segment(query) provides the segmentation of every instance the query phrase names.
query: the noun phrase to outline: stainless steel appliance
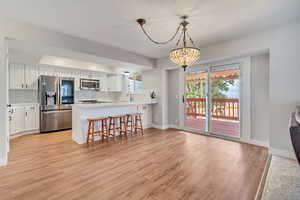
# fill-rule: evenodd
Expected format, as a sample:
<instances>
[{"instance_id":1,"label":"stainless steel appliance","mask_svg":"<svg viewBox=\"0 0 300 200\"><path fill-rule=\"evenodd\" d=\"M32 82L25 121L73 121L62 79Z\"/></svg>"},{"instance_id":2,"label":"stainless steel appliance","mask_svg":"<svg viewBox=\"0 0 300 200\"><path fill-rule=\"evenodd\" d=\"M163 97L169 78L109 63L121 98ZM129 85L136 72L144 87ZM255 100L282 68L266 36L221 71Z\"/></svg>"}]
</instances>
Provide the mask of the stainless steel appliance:
<instances>
[{"instance_id":1,"label":"stainless steel appliance","mask_svg":"<svg viewBox=\"0 0 300 200\"><path fill-rule=\"evenodd\" d=\"M95 79L82 79L81 77L80 82L80 89L83 90L94 90L98 91L100 88L100 81Z\"/></svg>"},{"instance_id":2,"label":"stainless steel appliance","mask_svg":"<svg viewBox=\"0 0 300 200\"><path fill-rule=\"evenodd\" d=\"M74 102L74 78L60 78L52 76L39 76L39 95L41 108L40 117L40 131L45 132L68 129L72 128L72 108L71 106Z\"/></svg>"}]
</instances>

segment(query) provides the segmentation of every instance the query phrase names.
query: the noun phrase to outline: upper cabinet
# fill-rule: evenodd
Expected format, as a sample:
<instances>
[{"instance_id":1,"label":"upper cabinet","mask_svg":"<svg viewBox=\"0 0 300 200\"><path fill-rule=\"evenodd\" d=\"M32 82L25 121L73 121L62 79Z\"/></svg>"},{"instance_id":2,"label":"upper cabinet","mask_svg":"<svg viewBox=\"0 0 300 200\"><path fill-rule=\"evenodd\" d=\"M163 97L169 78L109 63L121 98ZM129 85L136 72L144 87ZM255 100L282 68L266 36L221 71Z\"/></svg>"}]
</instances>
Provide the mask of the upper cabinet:
<instances>
[{"instance_id":1,"label":"upper cabinet","mask_svg":"<svg viewBox=\"0 0 300 200\"><path fill-rule=\"evenodd\" d=\"M114 92L122 92L124 89L124 76L119 74L112 74L107 76L107 91Z\"/></svg>"},{"instance_id":2,"label":"upper cabinet","mask_svg":"<svg viewBox=\"0 0 300 200\"><path fill-rule=\"evenodd\" d=\"M78 91L80 90L80 79L95 79L100 81L100 92L126 92L130 91L130 82L127 76L120 74L110 74L102 72L98 72L83 70L70 69L64 68L60 68L44 65L40 65L34 66L36 65L19 64L11 63L9 67L9 74L10 78L9 81L9 85L10 89L38 89L38 81L39 75L53 76L64 77L71 77L75 79L75 90Z\"/></svg>"},{"instance_id":3,"label":"upper cabinet","mask_svg":"<svg viewBox=\"0 0 300 200\"><path fill-rule=\"evenodd\" d=\"M10 84L10 89L37 89L38 71L36 66L34 65L14 64L10 64L9 68Z\"/></svg>"}]
</instances>

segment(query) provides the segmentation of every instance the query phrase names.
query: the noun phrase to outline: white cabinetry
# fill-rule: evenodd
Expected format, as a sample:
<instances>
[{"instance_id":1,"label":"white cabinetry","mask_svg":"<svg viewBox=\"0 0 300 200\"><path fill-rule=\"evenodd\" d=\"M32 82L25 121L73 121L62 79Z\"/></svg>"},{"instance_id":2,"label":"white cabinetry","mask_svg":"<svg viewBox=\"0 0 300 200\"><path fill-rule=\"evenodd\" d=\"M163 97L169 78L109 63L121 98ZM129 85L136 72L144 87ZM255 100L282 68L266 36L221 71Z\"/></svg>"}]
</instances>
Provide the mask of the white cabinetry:
<instances>
[{"instance_id":1,"label":"white cabinetry","mask_svg":"<svg viewBox=\"0 0 300 200\"><path fill-rule=\"evenodd\" d=\"M28 105L24 106L20 105L15 105L17 106L12 106L10 110L10 135L14 135L20 133L25 133L29 131L39 130L39 109L38 105Z\"/></svg>"},{"instance_id":2,"label":"white cabinetry","mask_svg":"<svg viewBox=\"0 0 300 200\"><path fill-rule=\"evenodd\" d=\"M119 92L123 91L124 78L123 75L115 74L111 75L108 75L107 80L107 91L115 92Z\"/></svg>"},{"instance_id":3,"label":"white cabinetry","mask_svg":"<svg viewBox=\"0 0 300 200\"><path fill-rule=\"evenodd\" d=\"M37 67L33 65L14 64L10 64L9 70L10 82L10 89L37 89L37 85L38 73Z\"/></svg>"},{"instance_id":4,"label":"white cabinetry","mask_svg":"<svg viewBox=\"0 0 300 200\"><path fill-rule=\"evenodd\" d=\"M12 107L10 111L10 135L11 135L22 132L24 130L25 124L25 111L24 107L20 106L21 107L17 106L16 107Z\"/></svg>"},{"instance_id":5,"label":"white cabinetry","mask_svg":"<svg viewBox=\"0 0 300 200\"><path fill-rule=\"evenodd\" d=\"M39 113L38 106L25 106L25 131L29 131L38 129L39 127Z\"/></svg>"}]
</instances>

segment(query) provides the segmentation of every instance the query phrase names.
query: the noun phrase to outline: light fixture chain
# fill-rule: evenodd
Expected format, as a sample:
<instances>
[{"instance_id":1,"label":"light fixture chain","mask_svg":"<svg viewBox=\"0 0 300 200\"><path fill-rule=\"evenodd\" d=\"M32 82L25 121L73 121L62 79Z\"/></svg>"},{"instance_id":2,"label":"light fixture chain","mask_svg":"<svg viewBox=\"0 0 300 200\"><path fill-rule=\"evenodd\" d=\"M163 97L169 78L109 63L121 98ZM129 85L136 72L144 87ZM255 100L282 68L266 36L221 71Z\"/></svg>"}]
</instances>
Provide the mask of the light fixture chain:
<instances>
[{"instance_id":1,"label":"light fixture chain","mask_svg":"<svg viewBox=\"0 0 300 200\"><path fill-rule=\"evenodd\" d=\"M180 24L177 29L174 35L168 40L163 42L159 42L152 39L151 37L146 31L143 26L144 25L140 25L142 30L146 36L147 36L150 41L156 44L166 44L170 42L175 38L179 31L181 26L181 24Z\"/></svg>"},{"instance_id":2,"label":"light fixture chain","mask_svg":"<svg viewBox=\"0 0 300 200\"><path fill-rule=\"evenodd\" d=\"M178 46L181 40L183 33L182 31L181 33L176 44L176 46Z\"/></svg>"},{"instance_id":3,"label":"light fixture chain","mask_svg":"<svg viewBox=\"0 0 300 200\"><path fill-rule=\"evenodd\" d=\"M195 46L194 43L194 42L190 36L188 32L187 31L187 35L192 45Z\"/></svg>"}]
</instances>

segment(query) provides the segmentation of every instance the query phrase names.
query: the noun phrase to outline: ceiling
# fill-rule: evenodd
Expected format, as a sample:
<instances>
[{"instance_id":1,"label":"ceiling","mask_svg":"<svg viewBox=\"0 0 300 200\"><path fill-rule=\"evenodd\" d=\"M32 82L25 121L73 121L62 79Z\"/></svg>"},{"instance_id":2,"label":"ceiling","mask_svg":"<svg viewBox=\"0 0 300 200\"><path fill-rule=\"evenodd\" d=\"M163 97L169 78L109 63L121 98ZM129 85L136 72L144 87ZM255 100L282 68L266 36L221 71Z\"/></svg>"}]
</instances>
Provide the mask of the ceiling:
<instances>
[{"instance_id":1,"label":"ceiling","mask_svg":"<svg viewBox=\"0 0 300 200\"><path fill-rule=\"evenodd\" d=\"M166 57L170 49L175 46L175 42L165 46L158 46L148 41L139 28L135 21L137 18L144 17L147 21L146 28L156 40L166 40L173 34L179 22L178 16L188 14L190 18L189 32L198 47L204 46L246 35L283 24L300 17L300 0L294 0L185 0L84 0L0 0L1 4L0 9L0 15L60 32L113 46L153 58L159 58Z\"/></svg>"}]
</instances>

